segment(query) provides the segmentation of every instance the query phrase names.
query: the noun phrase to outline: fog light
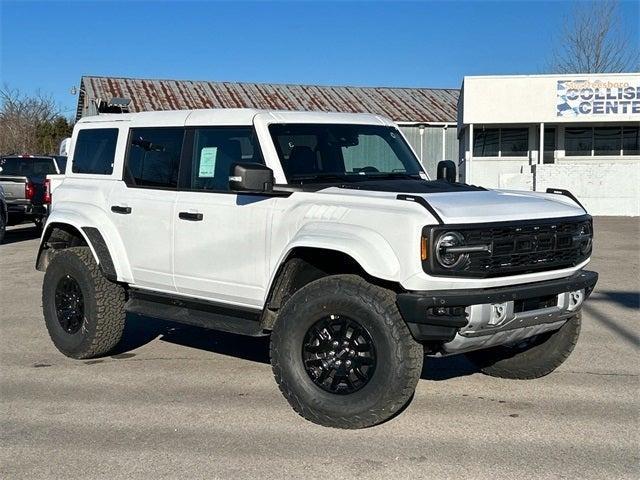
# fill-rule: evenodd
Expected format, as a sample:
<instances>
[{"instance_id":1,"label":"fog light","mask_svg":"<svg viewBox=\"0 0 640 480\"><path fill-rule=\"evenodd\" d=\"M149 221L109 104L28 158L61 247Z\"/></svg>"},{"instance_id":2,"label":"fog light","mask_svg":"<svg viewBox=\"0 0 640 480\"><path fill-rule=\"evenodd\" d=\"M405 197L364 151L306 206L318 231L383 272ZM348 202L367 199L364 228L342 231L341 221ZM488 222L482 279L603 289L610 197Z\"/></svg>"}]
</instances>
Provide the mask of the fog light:
<instances>
[{"instance_id":1,"label":"fog light","mask_svg":"<svg viewBox=\"0 0 640 480\"><path fill-rule=\"evenodd\" d=\"M569 293L569 303L567 307L569 311L574 311L580 308L584 300L585 296L585 289L574 291Z\"/></svg>"},{"instance_id":2,"label":"fog light","mask_svg":"<svg viewBox=\"0 0 640 480\"><path fill-rule=\"evenodd\" d=\"M507 303L501 303L497 304L491 304L491 313L490 318L488 322L489 325L498 325L506 319L507 313Z\"/></svg>"}]
</instances>

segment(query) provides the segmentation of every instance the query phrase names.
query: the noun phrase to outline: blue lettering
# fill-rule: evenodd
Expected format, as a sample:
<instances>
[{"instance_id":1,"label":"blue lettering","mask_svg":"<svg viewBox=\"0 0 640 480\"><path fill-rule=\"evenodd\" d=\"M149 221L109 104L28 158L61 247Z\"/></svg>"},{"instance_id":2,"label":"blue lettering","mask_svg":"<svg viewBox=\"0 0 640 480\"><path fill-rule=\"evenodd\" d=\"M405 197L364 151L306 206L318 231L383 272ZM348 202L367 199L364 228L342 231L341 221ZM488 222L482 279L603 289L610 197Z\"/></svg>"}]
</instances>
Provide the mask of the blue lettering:
<instances>
[{"instance_id":1,"label":"blue lettering","mask_svg":"<svg viewBox=\"0 0 640 480\"><path fill-rule=\"evenodd\" d=\"M605 109L605 113L610 114L608 113L617 114L618 112L618 106L617 102L611 102L607 101L606 104Z\"/></svg>"},{"instance_id":2,"label":"blue lettering","mask_svg":"<svg viewBox=\"0 0 640 480\"><path fill-rule=\"evenodd\" d=\"M567 92L566 96L568 100L575 100L577 99L579 94L578 90L574 89L569 89Z\"/></svg>"},{"instance_id":3,"label":"blue lettering","mask_svg":"<svg viewBox=\"0 0 640 480\"><path fill-rule=\"evenodd\" d=\"M592 98L593 96L593 90L590 88L585 88L580 91L580 97L585 100L588 100Z\"/></svg>"},{"instance_id":4,"label":"blue lettering","mask_svg":"<svg viewBox=\"0 0 640 480\"><path fill-rule=\"evenodd\" d=\"M585 114L590 114L591 112L591 104L588 102L581 102L578 108L579 108L580 113Z\"/></svg>"},{"instance_id":5,"label":"blue lettering","mask_svg":"<svg viewBox=\"0 0 640 480\"><path fill-rule=\"evenodd\" d=\"M624 100L619 102L619 106L621 107L619 113L626 114L628 109L627 110L627 106L629 106L631 102L626 100Z\"/></svg>"},{"instance_id":6,"label":"blue lettering","mask_svg":"<svg viewBox=\"0 0 640 480\"><path fill-rule=\"evenodd\" d=\"M595 114L600 114L604 113L604 102L598 101L594 101L593 104L592 113Z\"/></svg>"}]
</instances>

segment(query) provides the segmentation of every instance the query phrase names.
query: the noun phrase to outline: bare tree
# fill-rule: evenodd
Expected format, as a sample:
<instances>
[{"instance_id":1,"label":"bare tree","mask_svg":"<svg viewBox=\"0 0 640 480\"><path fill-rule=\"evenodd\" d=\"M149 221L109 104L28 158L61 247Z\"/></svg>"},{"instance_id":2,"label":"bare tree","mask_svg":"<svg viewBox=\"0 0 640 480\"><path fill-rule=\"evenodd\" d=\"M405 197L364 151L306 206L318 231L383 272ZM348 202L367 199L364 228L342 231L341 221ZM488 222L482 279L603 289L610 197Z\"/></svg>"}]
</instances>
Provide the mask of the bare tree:
<instances>
[{"instance_id":1,"label":"bare tree","mask_svg":"<svg viewBox=\"0 0 640 480\"><path fill-rule=\"evenodd\" d=\"M57 137L67 134L68 128L63 128L62 122L69 126L67 120L62 118L60 110L54 101L50 96L37 92L33 95L26 95L19 90L5 85L0 88L0 154L19 153L39 154L50 153L55 153Z\"/></svg>"},{"instance_id":2,"label":"bare tree","mask_svg":"<svg viewBox=\"0 0 640 480\"><path fill-rule=\"evenodd\" d=\"M628 71L634 71L639 68L640 58L638 51L637 41L633 41L624 29L619 7L619 2L615 0L600 0L602 1L580 2L576 3L570 17L565 19L564 25L556 41L556 46L551 55L548 70L555 73L618 73Z\"/></svg>"}]
</instances>

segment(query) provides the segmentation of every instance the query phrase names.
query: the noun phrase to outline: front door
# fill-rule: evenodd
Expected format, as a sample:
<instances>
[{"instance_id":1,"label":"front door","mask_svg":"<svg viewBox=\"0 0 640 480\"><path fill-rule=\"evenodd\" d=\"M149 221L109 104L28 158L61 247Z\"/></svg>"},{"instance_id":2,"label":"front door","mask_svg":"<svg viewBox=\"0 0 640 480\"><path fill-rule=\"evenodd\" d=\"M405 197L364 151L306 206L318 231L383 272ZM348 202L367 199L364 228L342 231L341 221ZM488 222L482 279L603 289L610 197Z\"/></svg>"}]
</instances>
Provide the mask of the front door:
<instances>
[{"instance_id":1,"label":"front door","mask_svg":"<svg viewBox=\"0 0 640 480\"><path fill-rule=\"evenodd\" d=\"M134 284L139 287L168 292L175 292L172 261L173 217L177 195L178 171L184 133L184 127L163 127L159 128L132 128L130 131L124 169L123 181L116 183L109 196L109 212L122 238L132 270Z\"/></svg>"},{"instance_id":2,"label":"front door","mask_svg":"<svg viewBox=\"0 0 640 480\"><path fill-rule=\"evenodd\" d=\"M269 240L268 226L277 199L264 195L241 194L229 191L229 179L232 164L236 162L264 162L252 127L196 127L188 129L185 144L191 153L183 156L180 184L174 215L174 280L178 293L251 308L261 308L268 280L267 247Z\"/></svg>"}]
</instances>

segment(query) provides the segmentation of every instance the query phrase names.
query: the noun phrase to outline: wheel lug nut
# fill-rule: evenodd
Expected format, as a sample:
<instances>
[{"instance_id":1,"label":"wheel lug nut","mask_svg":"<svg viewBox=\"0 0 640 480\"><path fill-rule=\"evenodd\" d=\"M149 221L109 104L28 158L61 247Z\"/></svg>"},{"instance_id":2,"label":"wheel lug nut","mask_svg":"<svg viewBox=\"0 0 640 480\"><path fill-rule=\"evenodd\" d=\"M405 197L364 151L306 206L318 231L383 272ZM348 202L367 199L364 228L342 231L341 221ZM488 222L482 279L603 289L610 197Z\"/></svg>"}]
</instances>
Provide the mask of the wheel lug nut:
<instances>
[{"instance_id":1,"label":"wheel lug nut","mask_svg":"<svg viewBox=\"0 0 640 480\"><path fill-rule=\"evenodd\" d=\"M329 356L335 356L335 351L330 351L329 354Z\"/></svg>"},{"instance_id":2,"label":"wheel lug nut","mask_svg":"<svg viewBox=\"0 0 640 480\"><path fill-rule=\"evenodd\" d=\"M336 360L335 363L336 366L340 366L342 362L340 360Z\"/></svg>"},{"instance_id":3,"label":"wheel lug nut","mask_svg":"<svg viewBox=\"0 0 640 480\"><path fill-rule=\"evenodd\" d=\"M335 348L339 346L339 342L337 341L333 341L332 344L333 347Z\"/></svg>"},{"instance_id":4,"label":"wheel lug nut","mask_svg":"<svg viewBox=\"0 0 640 480\"><path fill-rule=\"evenodd\" d=\"M349 342L345 340L344 342L343 340L343 346L345 346L345 347L349 345Z\"/></svg>"},{"instance_id":5,"label":"wheel lug nut","mask_svg":"<svg viewBox=\"0 0 640 480\"><path fill-rule=\"evenodd\" d=\"M349 352L350 355L353 356L354 356L356 352L354 351L356 350L351 349Z\"/></svg>"},{"instance_id":6,"label":"wheel lug nut","mask_svg":"<svg viewBox=\"0 0 640 480\"><path fill-rule=\"evenodd\" d=\"M350 360L346 360L345 362L345 366L348 367L350 367L352 362Z\"/></svg>"}]
</instances>

